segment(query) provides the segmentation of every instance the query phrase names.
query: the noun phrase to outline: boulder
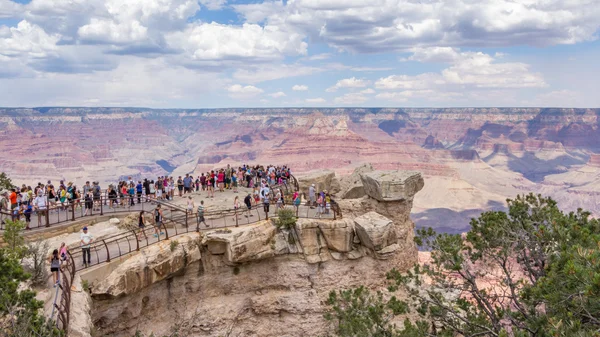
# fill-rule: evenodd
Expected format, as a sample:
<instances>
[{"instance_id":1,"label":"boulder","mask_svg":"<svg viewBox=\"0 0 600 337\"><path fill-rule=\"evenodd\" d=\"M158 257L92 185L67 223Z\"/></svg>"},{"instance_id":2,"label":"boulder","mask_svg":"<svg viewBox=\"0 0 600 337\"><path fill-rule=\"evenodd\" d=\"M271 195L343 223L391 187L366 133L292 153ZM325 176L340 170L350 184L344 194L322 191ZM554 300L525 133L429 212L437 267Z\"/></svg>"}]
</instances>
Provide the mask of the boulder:
<instances>
[{"instance_id":1,"label":"boulder","mask_svg":"<svg viewBox=\"0 0 600 337\"><path fill-rule=\"evenodd\" d=\"M115 225L120 223L120 220L117 218L111 218L109 221L109 223Z\"/></svg>"},{"instance_id":2,"label":"boulder","mask_svg":"<svg viewBox=\"0 0 600 337\"><path fill-rule=\"evenodd\" d=\"M255 225L233 229L231 233L213 232L206 234L202 241L202 245L206 246L209 251L214 254L213 250L219 254L224 246L225 261L232 264L257 260L271 257L275 255L275 241L276 227L269 221L263 221Z\"/></svg>"},{"instance_id":3,"label":"boulder","mask_svg":"<svg viewBox=\"0 0 600 337\"><path fill-rule=\"evenodd\" d=\"M354 222L350 219L340 219L338 220L332 220L318 221L318 226L326 242L328 248L333 251L340 252L347 252L351 251L354 238Z\"/></svg>"},{"instance_id":4,"label":"boulder","mask_svg":"<svg viewBox=\"0 0 600 337\"><path fill-rule=\"evenodd\" d=\"M340 191L340 185L338 180L333 171L327 170L320 170L318 171L313 171L301 176L297 177L300 190L303 193L308 197L309 187L314 183L316 191L326 190L330 193L336 193Z\"/></svg>"},{"instance_id":5,"label":"boulder","mask_svg":"<svg viewBox=\"0 0 600 337\"><path fill-rule=\"evenodd\" d=\"M356 232L360 239L362 245L375 251L379 251L390 245L397 243L396 231L393 221L375 212L369 212L354 219L354 225Z\"/></svg>"},{"instance_id":6,"label":"boulder","mask_svg":"<svg viewBox=\"0 0 600 337\"><path fill-rule=\"evenodd\" d=\"M372 198L383 202L407 200L412 200L415 194L423 188L424 182L420 172L414 171L374 171L367 173L361 174L361 178L366 194Z\"/></svg>"},{"instance_id":7,"label":"boulder","mask_svg":"<svg viewBox=\"0 0 600 337\"><path fill-rule=\"evenodd\" d=\"M352 174L340 178L340 192L336 194L343 199L351 199L360 198L366 195L362 181L361 176L363 174L368 173L373 171L373 167L370 163L366 163L356 168Z\"/></svg>"}]
</instances>

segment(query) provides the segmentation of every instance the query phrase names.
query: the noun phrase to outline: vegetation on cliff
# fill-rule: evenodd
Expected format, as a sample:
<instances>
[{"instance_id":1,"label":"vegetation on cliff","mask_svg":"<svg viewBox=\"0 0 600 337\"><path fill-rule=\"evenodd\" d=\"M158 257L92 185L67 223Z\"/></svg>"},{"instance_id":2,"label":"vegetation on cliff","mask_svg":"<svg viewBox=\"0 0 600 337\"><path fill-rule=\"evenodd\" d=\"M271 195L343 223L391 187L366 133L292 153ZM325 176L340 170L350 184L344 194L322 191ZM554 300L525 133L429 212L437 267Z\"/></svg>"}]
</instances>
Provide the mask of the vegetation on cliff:
<instances>
[{"instance_id":1,"label":"vegetation on cliff","mask_svg":"<svg viewBox=\"0 0 600 337\"><path fill-rule=\"evenodd\" d=\"M388 272L389 293L372 294L363 288L331 292L328 302L330 310L325 317L331 321L337 336L474 336L516 337L575 336L597 336L600 328L600 221L590 218L590 213L581 210L567 214L563 213L552 199L528 194L508 201L508 212L496 211L486 212L471 221L471 230L465 235L438 234L431 230L419 230L415 240L419 246L431 249L431 262L403 274L395 270ZM400 315L410 313L418 319L405 319L402 327L396 324ZM401 292L404 300L399 300L394 295Z\"/></svg>"},{"instance_id":2,"label":"vegetation on cliff","mask_svg":"<svg viewBox=\"0 0 600 337\"><path fill-rule=\"evenodd\" d=\"M0 337L42 337L63 336L62 332L57 330L42 314L43 302L36 300L36 292L22 286L31 281L32 275L25 270L21 263L23 258L29 256L30 251L26 245L19 231L25 227L24 223L17 221L6 221L6 226L3 235L6 247L0 248ZM44 261L47 256L39 254L39 249L37 255L32 257L36 266L40 265L39 261ZM39 277L40 269L34 267L34 273ZM48 280L42 277L43 284ZM40 268L45 268L42 262Z\"/></svg>"}]
</instances>

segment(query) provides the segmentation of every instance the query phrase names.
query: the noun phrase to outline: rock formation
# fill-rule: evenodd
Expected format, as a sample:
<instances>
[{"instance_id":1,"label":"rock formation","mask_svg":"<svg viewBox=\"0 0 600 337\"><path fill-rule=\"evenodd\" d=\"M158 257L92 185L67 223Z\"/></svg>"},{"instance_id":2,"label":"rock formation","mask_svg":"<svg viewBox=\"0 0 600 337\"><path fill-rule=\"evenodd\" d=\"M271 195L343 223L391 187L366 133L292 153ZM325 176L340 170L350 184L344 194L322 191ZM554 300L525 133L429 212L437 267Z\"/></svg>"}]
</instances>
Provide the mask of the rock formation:
<instances>
[{"instance_id":1,"label":"rock formation","mask_svg":"<svg viewBox=\"0 0 600 337\"><path fill-rule=\"evenodd\" d=\"M123 261L116 260L106 267L111 273L81 274L92 282L93 322L101 333L116 336L130 336L138 329L145 333L163 334L175 324L193 336L221 336L227 334L249 336L313 336L325 334L328 330L328 323L323 319L324 302L330 291L360 285L375 289L385 289L385 273L393 268L405 270L417 262L417 251L412 239L414 226L409 218L412 199L422 186L423 181L419 173L389 172L374 171L363 174L361 181L374 185L364 189L370 193L361 198L339 200L345 211L342 219L298 219L294 228L278 230L270 221L263 221L249 226L182 235L149 247Z\"/></svg>"}]
</instances>

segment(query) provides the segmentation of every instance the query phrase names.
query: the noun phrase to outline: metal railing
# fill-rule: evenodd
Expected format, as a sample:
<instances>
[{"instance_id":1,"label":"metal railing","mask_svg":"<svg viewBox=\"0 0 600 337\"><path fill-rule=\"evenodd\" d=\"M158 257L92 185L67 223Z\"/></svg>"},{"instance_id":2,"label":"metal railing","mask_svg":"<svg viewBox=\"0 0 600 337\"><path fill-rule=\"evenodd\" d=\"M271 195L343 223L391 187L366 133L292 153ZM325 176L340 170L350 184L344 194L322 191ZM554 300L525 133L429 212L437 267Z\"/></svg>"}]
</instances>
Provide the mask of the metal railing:
<instances>
[{"instance_id":1,"label":"metal railing","mask_svg":"<svg viewBox=\"0 0 600 337\"><path fill-rule=\"evenodd\" d=\"M55 322L57 328L66 332L67 331L70 318L71 290L76 270L75 269L75 265L69 253L69 257L59 269L60 277L60 281L57 285L57 290L54 301L51 319L54 319L54 313L56 310L56 318Z\"/></svg>"}]
</instances>

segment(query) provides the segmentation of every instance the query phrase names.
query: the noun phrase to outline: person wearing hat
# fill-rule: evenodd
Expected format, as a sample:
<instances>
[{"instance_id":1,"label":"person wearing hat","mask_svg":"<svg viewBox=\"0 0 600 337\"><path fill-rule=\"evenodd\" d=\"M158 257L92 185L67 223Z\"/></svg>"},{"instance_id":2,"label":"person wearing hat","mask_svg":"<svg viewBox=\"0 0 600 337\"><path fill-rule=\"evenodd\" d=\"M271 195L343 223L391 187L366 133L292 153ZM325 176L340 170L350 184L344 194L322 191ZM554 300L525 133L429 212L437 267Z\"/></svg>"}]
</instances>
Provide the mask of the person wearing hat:
<instances>
[{"instance_id":1,"label":"person wearing hat","mask_svg":"<svg viewBox=\"0 0 600 337\"><path fill-rule=\"evenodd\" d=\"M313 209L314 209L314 205L316 201L315 184L312 184L309 188L309 192L310 208Z\"/></svg>"},{"instance_id":2,"label":"person wearing hat","mask_svg":"<svg viewBox=\"0 0 600 337\"><path fill-rule=\"evenodd\" d=\"M87 226L84 226L82 230L83 231L80 235L80 242L82 250L83 262L84 266L86 266L86 267L91 264L91 254L90 250L91 248L91 244L93 241L93 237L89 232L88 234L88 230ZM87 255L87 259L86 261L86 257Z\"/></svg>"}]
</instances>

